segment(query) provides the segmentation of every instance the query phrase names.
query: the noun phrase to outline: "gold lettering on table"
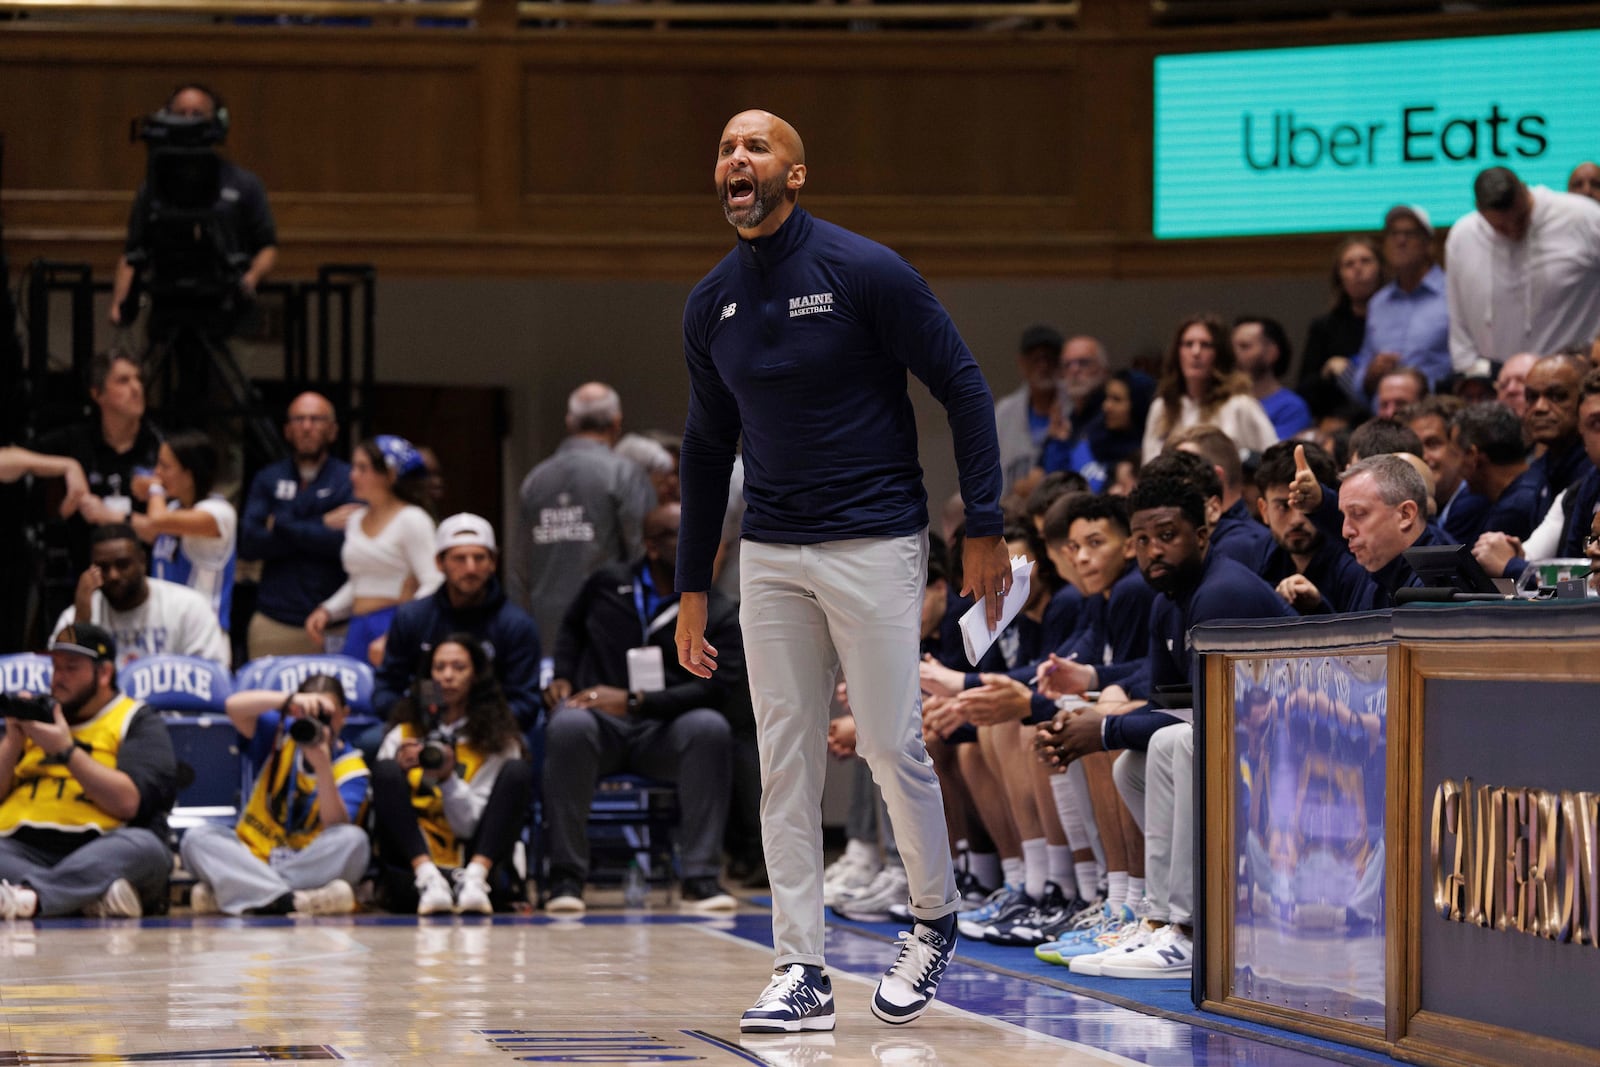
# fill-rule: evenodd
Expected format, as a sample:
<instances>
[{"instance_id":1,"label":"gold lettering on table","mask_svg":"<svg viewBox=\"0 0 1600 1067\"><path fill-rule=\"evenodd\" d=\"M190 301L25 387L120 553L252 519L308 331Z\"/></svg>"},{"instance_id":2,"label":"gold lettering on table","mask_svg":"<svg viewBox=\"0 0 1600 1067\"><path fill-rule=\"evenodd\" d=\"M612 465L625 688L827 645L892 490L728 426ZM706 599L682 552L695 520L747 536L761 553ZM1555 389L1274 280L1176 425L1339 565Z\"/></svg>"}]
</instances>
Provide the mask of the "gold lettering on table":
<instances>
[{"instance_id":1,"label":"gold lettering on table","mask_svg":"<svg viewBox=\"0 0 1600 1067\"><path fill-rule=\"evenodd\" d=\"M1499 930L1512 930L1551 941L1600 947L1600 792L1552 791L1529 787L1475 786L1471 778L1444 780L1436 787L1431 812L1428 859L1432 866L1433 907L1444 920Z\"/></svg>"},{"instance_id":2,"label":"gold lettering on table","mask_svg":"<svg viewBox=\"0 0 1600 1067\"><path fill-rule=\"evenodd\" d=\"M1464 786L1448 779L1442 781L1435 794L1431 838L1431 857L1434 869L1434 906L1441 916L1451 921L1462 921L1468 898L1467 875L1470 836L1464 824L1471 781L1469 777ZM1442 853L1443 839L1446 832L1455 836L1455 845L1452 862L1447 876Z\"/></svg>"}]
</instances>

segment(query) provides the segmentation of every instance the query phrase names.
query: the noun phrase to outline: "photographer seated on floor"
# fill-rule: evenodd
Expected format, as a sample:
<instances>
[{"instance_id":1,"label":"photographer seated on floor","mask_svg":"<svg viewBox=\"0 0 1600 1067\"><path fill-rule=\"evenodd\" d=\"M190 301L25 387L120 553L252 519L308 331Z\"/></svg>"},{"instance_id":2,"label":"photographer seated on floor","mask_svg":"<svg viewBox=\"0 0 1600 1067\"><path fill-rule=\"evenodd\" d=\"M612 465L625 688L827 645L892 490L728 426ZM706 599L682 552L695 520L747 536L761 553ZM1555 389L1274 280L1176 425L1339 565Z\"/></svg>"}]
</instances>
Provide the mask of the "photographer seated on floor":
<instances>
[{"instance_id":1,"label":"photographer seated on floor","mask_svg":"<svg viewBox=\"0 0 1600 1067\"><path fill-rule=\"evenodd\" d=\"M374 775L374 800L379 866L379 900L388 910L426 915L446 912L489 914L495 911L490 893L495 868L507 864L530 808L533 769L522 753L519 730L481 643L470 634L457 632L444 637L429 653L427 673L415 681L409 695L394 704L390 728L379 749ZM443 870L453 871L454 891Z\"/></svg>"},{"instance_id":2,"label":"photographer seated on floor","mask_svg":"<svg viewBox=\"0 0 1600 1067\"><path fill-rule=\"evenodd\" d=\"M49 694L4 694L5 731L0 736L0 918L13 919L83 914L94 917L136 917L164 902L172 857L165 841L165 817L176 797L176 764L167 728L156 711L118 691L116 683L116 646L108 631L89 623L64 627L50 643L53 675Z\"/></svg>"},{"instance_id":3,"label":"photographer seated on floor","mask_svg":"<svg viewBox=\"0 0 1600 1067\"><path fill-rule=\"evenodd\" d=\"M185 865L199 880L192 891L191 906L196 915L221 912L231 915L345 914L355 910L353 886L363 876L370 856L368 837L359 825L367 797L369 773L359 751L339 738L349 712L341 682L331 675L311 675L289 697L276 690L248 690L234 694L226 703L227 714L239 733L250 742L247 754L256 785L235 828L204 824L187 830L179 847Z\"/></svg>"}]
</instances>

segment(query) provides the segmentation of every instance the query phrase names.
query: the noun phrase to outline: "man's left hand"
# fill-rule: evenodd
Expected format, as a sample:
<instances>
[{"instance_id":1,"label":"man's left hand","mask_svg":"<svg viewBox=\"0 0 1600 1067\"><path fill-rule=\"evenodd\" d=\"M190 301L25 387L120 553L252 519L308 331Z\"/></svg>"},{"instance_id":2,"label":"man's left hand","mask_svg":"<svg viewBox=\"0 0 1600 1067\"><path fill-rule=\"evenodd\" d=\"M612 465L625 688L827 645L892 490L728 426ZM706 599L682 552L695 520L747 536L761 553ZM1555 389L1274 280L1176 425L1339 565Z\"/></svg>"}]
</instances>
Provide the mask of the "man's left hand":
<instances>
[{"instance_id":1,"label":"man's left hand","mask_svg":"<svg viewBox=\"0 0 1600 1067\"><path fill-rule=\"evenodd\" d=\"M1006 675L985 673L980 676L982 683L980 687L963 691L955 700L958 713L969 722L980 726L1019 722L1027 717L1032 692L1028 686Z\"/></svg>"},{"instance_id":2,"label":"man's left hand","mask_svg":"<svg viewBox=\"0 0 1600 1067\"><path fill-rule=\"evenodd\" d=\"M986 616L990 631L998 630L1005 598L1012 586L1012 570L1005 542L1000 535L968 538L965 542L963 552L963 571L965 583L961 591L964 596L986 599Z\"/></svg>"},{"instance_id":3,"label":"man's left hand","mask_svg":"<svg viewBox=\"0 0 1600 1067\"><path fill-rule=\"evenodd\" d=\"M602 685L575 691L568 702L576 707L589 708L618 718L626 716L628 694L626 690L615 687Z\"/></svg>"},{"instance_id":4,"label":"man's left hand","mask_svg":"<svg viewBox=\"0 0 1600 1067\"><path fill-rule=\"evenodd\" d=\"M49 756L53 756L67 749L74 741L60 705L56 703L53 708L53 719L49 722L40 722L22 719L11 719L8 723L8 731L13 727L18 728L37 746Z\"/></svg>"}]
</instances>

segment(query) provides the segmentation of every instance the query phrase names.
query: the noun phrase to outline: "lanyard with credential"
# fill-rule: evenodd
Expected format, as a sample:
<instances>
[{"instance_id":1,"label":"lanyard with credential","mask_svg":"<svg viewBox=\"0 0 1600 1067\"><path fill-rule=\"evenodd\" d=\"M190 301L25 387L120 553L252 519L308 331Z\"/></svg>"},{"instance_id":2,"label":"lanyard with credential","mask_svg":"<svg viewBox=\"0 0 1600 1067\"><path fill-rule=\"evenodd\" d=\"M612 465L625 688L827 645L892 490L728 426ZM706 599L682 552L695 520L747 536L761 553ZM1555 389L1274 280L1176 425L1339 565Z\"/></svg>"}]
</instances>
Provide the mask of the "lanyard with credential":
<instances>
[{"instance_id":1,"label":"lanyard with credential","mask_svg":"<svg viewBox=\"0 0 1600 1067\"><path fill-rule=\"evenodd\" d=\"M633 584L633 591L636 610L641 625L642 639L641 644L649 644L650 637L668 623L675 619L679 609L679 604L676 600L652 620L647 614L645 604L643 582L639 577L635 577Z\"/></svg>"}]
</instances>

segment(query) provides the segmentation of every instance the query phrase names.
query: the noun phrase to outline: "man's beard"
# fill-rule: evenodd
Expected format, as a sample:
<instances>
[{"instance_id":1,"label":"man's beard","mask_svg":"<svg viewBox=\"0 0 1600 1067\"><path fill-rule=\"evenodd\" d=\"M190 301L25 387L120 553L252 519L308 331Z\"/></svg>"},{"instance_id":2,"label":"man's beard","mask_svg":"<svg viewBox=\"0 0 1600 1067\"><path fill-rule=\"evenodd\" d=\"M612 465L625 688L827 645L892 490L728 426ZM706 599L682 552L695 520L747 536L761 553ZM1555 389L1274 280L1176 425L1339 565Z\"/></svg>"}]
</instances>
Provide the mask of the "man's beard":
<instances>
[{"instance_id":1,"label":"man's beard","mask_svg":"<svg viewBox=\"0 0 1600 1067\"><path fill-rule=\"evenodd\" d=\"M1313 530L1309 536L1297 536L1296 540L1304 541L1303 547L1294 547L1284 543L1285 550L1295 554L1314 554L1323 545L1324 539L1321 530Z\"/></svg>"},{"instance_id":2,"label":"man's beard","mask_svg":"<svg viewBox=\"0 0 1600 1067\"><path fill-rule=\"evenodd\" d=\"M1181 564L1170 566L1164 574L1153 578L1146 574L1146 581L1157 592L1175 599L1197 586L1204 568L1203 558L1195 557Z\"/></svg>"},{"instance_id":3,"label":"man's beard","mask_svg":"<svg viewBox=\"0 0 1600 1067\"><path fill-rule=\"evenodd\" d=\"M756 185L754 201L749 207L733 208L729 204L725 185L720 197L725 215L730 224L741 229L752 229L758 226L775 211L782 202L785 194L786 175L778 175Z\"/></svg>"},{"instance_id":4,"label":"man's beard","mask_svg":"<svg viewBox=\"0 0 1600 1067\"><path fill-rule=\"evenodd\" d=\"M64 716L69 723L76 721L79 714L96 692L95 686L90 686L79 692L57 700Z\"/></svg>"}]
</instances>

